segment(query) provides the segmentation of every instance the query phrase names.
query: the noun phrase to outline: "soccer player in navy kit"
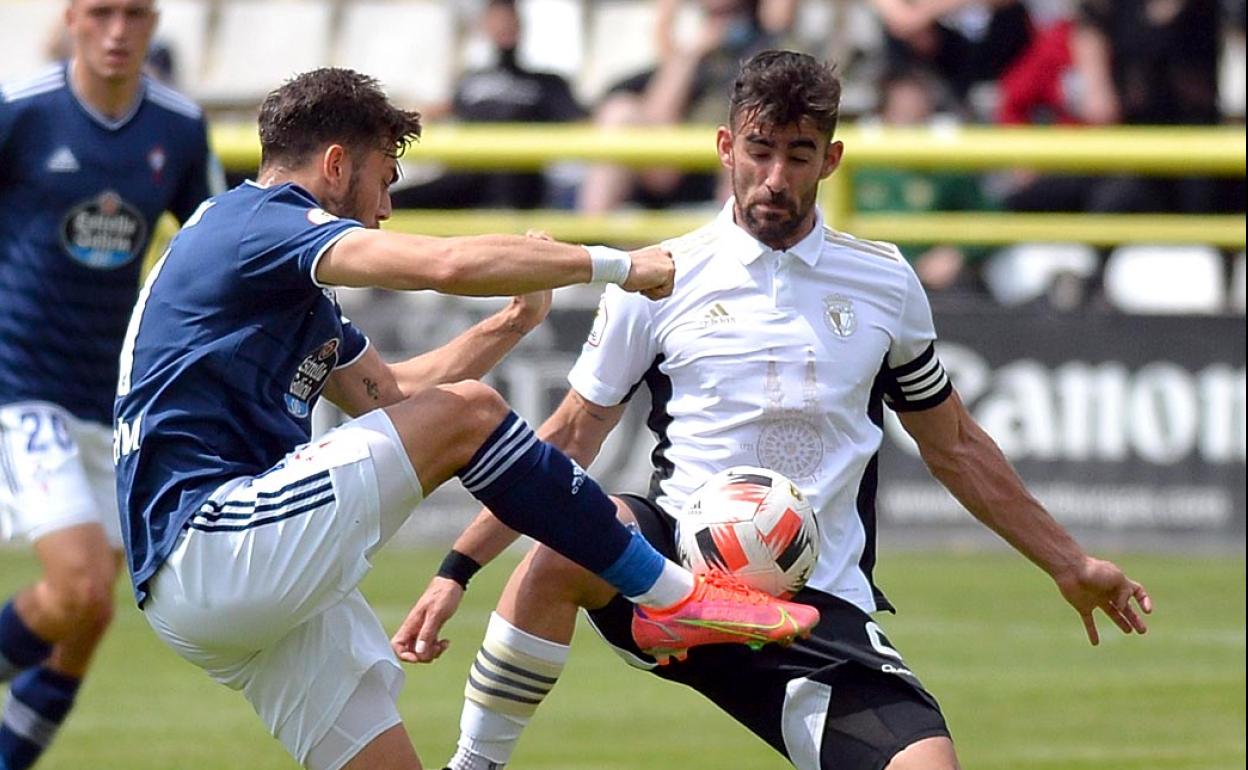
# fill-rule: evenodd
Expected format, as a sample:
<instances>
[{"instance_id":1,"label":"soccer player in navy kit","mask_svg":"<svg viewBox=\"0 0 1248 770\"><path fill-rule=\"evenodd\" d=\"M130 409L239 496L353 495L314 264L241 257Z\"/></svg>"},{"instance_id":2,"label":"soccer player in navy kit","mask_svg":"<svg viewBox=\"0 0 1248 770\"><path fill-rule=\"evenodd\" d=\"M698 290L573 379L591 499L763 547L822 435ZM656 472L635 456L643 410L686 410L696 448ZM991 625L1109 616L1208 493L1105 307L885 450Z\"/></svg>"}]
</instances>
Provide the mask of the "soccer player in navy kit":
<instances>
[{"instance_id":1,"label":"soccer player in navy kit","mask_svg":"<svg viewBox=\"0 0 1248 770\"><path fill-rule=\"evenodd\" d=\"M212 168L204 119L197 105L140 73L158 14L151 0L74 0L67 4L66 20L73 47L72 59L26 81L0 88L0 528L5 536L30 539L44 571L38 582L17 592L0 610L0 682L11 683L0 729L0 767L14 770L32 765L66 715L112 613L112 591L121 547L111 455L111 414L121 342L139 287L141 262L157 219L166 211L183 221L211 191Z\"/></svg>"},{"instance_id":2,"label":"soccer player in navy kit","mask_svg":"<svg viewBox=\"0 0 1248 770\"><path fill-rule=\"evenodd\" d=\"M1092 612L1099 607L1125 633L1146 631L1131 601L1151 612L1148 593L1113 564L1088 556L1027 492L999 449L966 412L935 353L933 319L921 285L894 245L860 240L824 227L815 201L818 183L837 169L844 147L833 139L841 85L831 69L802 54L769 50L744 63L731 96L728 124L717 131L720 162L730 171L734 195L713 223L666 243L681 269L671 297L644 305L608 287L589 339L569 377L572 390L541 431L586 466L626 409L628 397L643 381L652 391L651 426L659 436L650 496L619 498L619 511L670 557L683 502L712 473L733 465L762 465L784 473L800 486L816 510L821 540L819 559L806 588L794 598L820 608L821 620L810 640L752 655L730 645L693 650L686 661L661 667L627 638L628 618L611 588L550 550L536 546L509 580L468 681L459 742L450 770L496 770L508 761L520 734L563 667L580 605L608 642L630 663L695 688L803 770L952 770L959 765L940 708L869 613L892 608L873 581L876 467L884 405L896 411L934 474L972 513L1050 575L1098 643ZM438 576L392 640L404 659L427 662L442 648L428 644L457 606L464 588ZM514 539L485 512L463 534L454 548L483 563ZM424 655L412 649L417 638L427 640Z\"/></svg>"},{"instance_id":3,"label":"soccer player in navy kit","mask_svg":"<svg viewBox=\"0 0 1248 770\"><path fill-rule=\"evenodd\" d=\"M385 632L357 588L374 555L430 491L455 476L509 525L550 545L607 580L622 594L666 617L701 619L712 630L685 638L682 647L742 639L736 628L770 627L766 640L788 642L818 621L815 610L690 575L616 520L613 505L582 469L536 436L489 387L470 379L486 372L545 312L524 311L516 318L488 319L436 351L388 365L338 309L332 286L365 286L474 295L519 294L598 279L658 297L670 291L674 268L669 254L658 247L630 253L515 236L442 239L376 230L390 212L389 187L397 175L397 157L420 132L419 115L392 107L373 79L348 70L321 69L295 77L269 95L260 109L261 164L258 178L203 203L179 232L141 290L122 349L114 416L122 529L136 598L153 629L172 649L248 699L270 730L300 763L315 770L421 768L394 704L403 674ZM310 444L310 412L322 393L354 418ZM444 571L462 575L464 563L451 559Z\"/></svg>"}]
</instances>

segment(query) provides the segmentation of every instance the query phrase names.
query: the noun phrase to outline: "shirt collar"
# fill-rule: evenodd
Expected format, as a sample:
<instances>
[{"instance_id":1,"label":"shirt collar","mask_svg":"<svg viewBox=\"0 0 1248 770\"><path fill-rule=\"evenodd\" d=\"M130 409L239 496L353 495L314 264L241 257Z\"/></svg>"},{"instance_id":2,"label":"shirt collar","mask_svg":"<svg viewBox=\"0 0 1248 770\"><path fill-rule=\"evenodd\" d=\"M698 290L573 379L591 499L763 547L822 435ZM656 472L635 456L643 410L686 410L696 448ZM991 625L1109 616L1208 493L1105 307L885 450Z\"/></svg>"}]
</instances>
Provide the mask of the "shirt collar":
<instances>
[{"instance_id":1,"label":"shirt collar","mask_svg":"<svg viewBox=\"0 0 1248 770\"><path fill-rule=\"evenodd\" d=\"M775 251L752 236L734 221L734 211L735 199L730 197L719 214L716 221L719 230L728 243L729 251L745 265L751 264L762 254ZM813 228L801 241L782 253L792 254L808 266L814 267L822 251L824 240L824 219L821 211L817 205L815 211L816 215Z\"/></svg>"}]
</instances>

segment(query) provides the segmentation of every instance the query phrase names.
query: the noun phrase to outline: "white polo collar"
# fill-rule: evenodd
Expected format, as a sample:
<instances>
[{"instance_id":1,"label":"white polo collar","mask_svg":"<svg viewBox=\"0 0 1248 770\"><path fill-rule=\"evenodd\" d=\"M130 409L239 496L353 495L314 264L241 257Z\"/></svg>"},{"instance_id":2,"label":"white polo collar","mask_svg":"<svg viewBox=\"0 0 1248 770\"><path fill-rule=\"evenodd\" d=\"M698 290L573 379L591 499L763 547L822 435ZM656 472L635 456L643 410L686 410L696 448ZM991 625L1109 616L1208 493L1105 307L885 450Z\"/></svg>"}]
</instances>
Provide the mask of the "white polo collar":
<instances>
[{"instance_id":1,"label":"white polo collar","mask_svg":"<svg viewBox=\"0 0 1248 770\"><path fill-rule=\"evenodd\" d=\"M778 252L757 240L734 221L734 212L735 198L730 197L716 219L716 226L728 246L728 250L745 265L751 264L763 254L767 252L793 254L809 267L815 266L823 249L824 239L824 218L818 206L815 207L816 218L812 230L799 242L786 251Z\"/></svg>"}]
</instances>

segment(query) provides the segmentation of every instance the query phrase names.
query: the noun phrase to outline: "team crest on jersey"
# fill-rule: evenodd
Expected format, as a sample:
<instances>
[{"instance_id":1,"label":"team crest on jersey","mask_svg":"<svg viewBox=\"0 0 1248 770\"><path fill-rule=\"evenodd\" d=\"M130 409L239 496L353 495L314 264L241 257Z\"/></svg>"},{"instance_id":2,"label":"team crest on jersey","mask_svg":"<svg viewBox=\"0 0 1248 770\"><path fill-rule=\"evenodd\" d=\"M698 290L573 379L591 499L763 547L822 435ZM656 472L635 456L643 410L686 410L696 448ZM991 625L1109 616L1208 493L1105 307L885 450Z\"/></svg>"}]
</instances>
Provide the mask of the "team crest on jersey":
<instances>
[{"instance_id":1,"label":"team crest on jersey","mask_svg":"<svg viewBox=\"0 0 1248 770\"><path fill-rule=\"evenodd\" d=\"M829 330L839 337L846 338L852 335L857 329L857 320L852 300L840 294L834 294L824 297L824 320Z\"/></svg>"},{"instance_id":2,"label":"team crest on jersey","mask_svg":"<svg viewBox=\"0 0 1248 770\"><path fill-rule=\"evenodd\" d=\"M304 358L297 368L284 399L287 410L295 417L302 419L309 417L312 402L321 391L337 363L340 339L332 338L321 345L313 352Z\"/></svg>"},{"instance_id":3,"label":"team crest on jersey","mask_svg":"<svg viewBox=\"0 0 1248 770\"><path fill-rule=\"evenodd\" d=\"M120 268L138 257L146 238L147 226L142 214L113 191L104 191L100 195L78 204L69 211L61 223L60 230L62 246L70 257L87 267L106 270Z\"/></svg>"}]
</instances>

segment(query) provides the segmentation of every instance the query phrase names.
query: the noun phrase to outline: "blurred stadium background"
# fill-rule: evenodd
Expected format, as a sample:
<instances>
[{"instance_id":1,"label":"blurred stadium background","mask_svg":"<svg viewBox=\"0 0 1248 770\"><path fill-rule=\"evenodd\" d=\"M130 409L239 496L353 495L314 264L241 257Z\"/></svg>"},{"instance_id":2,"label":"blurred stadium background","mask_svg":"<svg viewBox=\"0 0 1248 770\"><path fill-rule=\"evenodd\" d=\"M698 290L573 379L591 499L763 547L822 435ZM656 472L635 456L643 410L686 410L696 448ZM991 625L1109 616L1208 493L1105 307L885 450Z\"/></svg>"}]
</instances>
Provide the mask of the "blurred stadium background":
<instances>
[{"instance_id":1,"label":"blurred stadium background","mask_svg":"<svg viewBox=\"0 0 1248 770\"><path fill-rule=\"evenodd\" d=\"M845 81L843 122L848 164L822 190L830 223L862 237L901 242L919 260L936 244L959 250L957 276L926 275L943 342L941 354L965 399L1049 508L1091 548L1117 555L1153 591L1159 608L1149 637L1087 649L1078 624L1035 570L1009 555L929 478L894 422L885 440L880 502L881 580L903 611L886 623L944 703L969 768L1240 768L1245 763L1245 71L1243 2L1188 3L1218 7L1213 37L1183 44L1215 51L1216 119L1199 126L1079 126L1079 117L1005 118L1013 87L1007 77L982 79L962 90L936 80L930 114L905 126L892 126L882 94L895 65L891 32L869 0L795 0L775 39L839 61ZM713 126L705 121L603 131L594 115L619 81L662 62L665 37L654 30L661 0L519 0L519 66L564 77L585 119L541 126L456 113L458 84L495 64L496 46L478 23L485 0L162 0L156 67L213 115L214 143L232 181L246 177L257 164L254 111L261 96L291 73L333 63L377 75L395 99L429 115L425 138L404 161L409 188L471 170L470 188L518 171L539 175L542 194L517 206L450 190L442 202L412 196L388 226L436 234L546 229L557 237L625 246L651 242L704 223L718 206L712 196L655 207L578 208L578 195L596 162L714 171ZM127 598L76 715L41 768L278 768L288 764L242 703L175 659L153 639ZM515 768L777 768L784 765L755 740L693 697L628 671L585 633L569 670L523 744ZM556 405L597 303L597 293L584 287L557 291L552 317L490 376L523 415L537 422ZM489 568L452 629L455 648L438 666L412 671L402 707L426 762L436 766L453 745L462 677L507 567ZM394 626L422 588L440 552L476 509L457 487L439 492L419 510L368 584L388 626ZM341 297L349 313L391 358L429 348L496 308L494 301L352 292ZM1216 194L1204 209L1157 204L1137 213L1069 207L1055 212L1010 206L1010 190L1037 175L1066 175L1079 183L1126 178L1207 180ZM58 51L58 0L0 0L0 82L35 72ZM632 409L592 470L614 490L645 489L650 442L643 403ZM1027 2L1034 42L1077 16L1075 0ZM0 594L34 574L25 550L0 549ZM668 39L678 47L698 38L702 9L692 0L679 5ZM940 194L946 181L975 190L970 203ZM1079 93L1077 71L1059 72L1065 99Z\"/></svg>"}]
</instances>

